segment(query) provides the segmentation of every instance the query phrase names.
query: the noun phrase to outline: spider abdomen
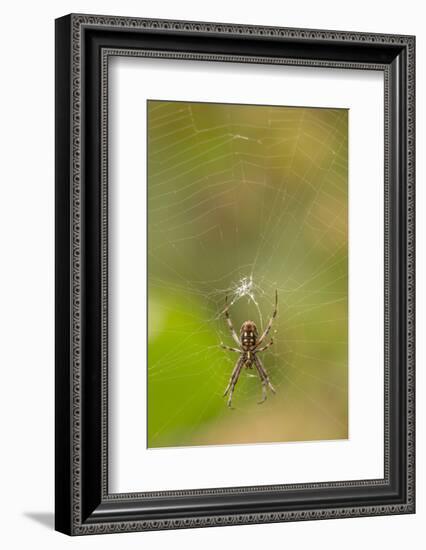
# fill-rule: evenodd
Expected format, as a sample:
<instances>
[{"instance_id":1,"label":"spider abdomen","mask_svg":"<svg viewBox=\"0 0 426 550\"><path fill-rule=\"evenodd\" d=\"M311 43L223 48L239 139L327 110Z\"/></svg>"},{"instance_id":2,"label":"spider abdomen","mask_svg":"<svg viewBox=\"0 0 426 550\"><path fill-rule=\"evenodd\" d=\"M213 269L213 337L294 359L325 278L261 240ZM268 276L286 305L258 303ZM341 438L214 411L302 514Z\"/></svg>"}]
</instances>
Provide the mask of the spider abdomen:
<instances>
[{"instance_id":1,"label":"spider abdomen","mask_svg":"<svg viewBox=\"0 0 426 550\"><path fill-rule=\"evenodd\" d=\"M248 335L247 336L243 336L242 341L242 346L244 350L250 350L254 348L256 341L256 339L252 333L244 333Z\"/></svg>"},{"instance_id":2,"label":"spider abdomen","mask_svg":"<svg viewBox=\"0 0 426 550\"><path fill-rule=\"evenodd\" d=\"M250 321L246 321L241 328L240 335L241 345L244 351L248 351L253 350L256 345L258 333L257 332L257 328L254 322Z\"/></svg>"}]
</instances>

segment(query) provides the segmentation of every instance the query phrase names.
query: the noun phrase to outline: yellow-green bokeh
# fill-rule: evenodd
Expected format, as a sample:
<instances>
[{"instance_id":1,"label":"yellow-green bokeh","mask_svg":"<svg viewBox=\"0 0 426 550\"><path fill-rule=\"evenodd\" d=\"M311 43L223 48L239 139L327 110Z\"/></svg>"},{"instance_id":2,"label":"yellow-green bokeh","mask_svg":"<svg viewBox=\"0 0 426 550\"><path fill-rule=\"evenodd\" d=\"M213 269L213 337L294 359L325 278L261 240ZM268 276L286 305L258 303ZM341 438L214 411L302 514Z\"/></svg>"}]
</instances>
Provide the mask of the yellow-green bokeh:
<instances>
[{"instance_id":1,"label":"yellow-green bokeh","mask_svg":"<svg viewBox=\"0 0 426 550\"><path fill-rule=\"evenodd\" d=\"M148 447L339 439L348 437L348 298L348 110L180 102L148 101ZM279 313L274 326L274 345L261 357L277 392L260 406L261 384L253 372L244 370L234 392L234 410L228 409L223 394L237 356L218 347L219 342L233 344L221 313L227 293L233 298L241 280L252 281L257 306L247 296L237 300L230 312L238 331L243 320L252 319L261 326L272 313L274 289L279 291Z\"/></svg>"}]
</instances>

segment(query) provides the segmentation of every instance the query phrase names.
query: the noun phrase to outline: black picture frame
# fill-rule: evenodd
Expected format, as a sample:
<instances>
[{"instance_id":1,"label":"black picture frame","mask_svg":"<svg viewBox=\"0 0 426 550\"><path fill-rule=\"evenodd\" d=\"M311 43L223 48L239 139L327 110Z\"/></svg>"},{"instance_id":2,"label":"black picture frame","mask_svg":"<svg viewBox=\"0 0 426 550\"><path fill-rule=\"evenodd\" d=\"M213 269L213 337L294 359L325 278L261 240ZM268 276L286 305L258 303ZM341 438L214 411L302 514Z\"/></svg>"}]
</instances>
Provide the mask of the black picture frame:
<instances>
[{"instance_id":1,"label":"black picture frame","mask_svg":"<svg viewBox=\"0 0 426 550\"><path fill-rule=\"evenodd\" d=\"M56 20L56 409L55 449L56 457L56 530L75 535L303 520L415 513L414 392L414 270L415 38L411 36L269 27L72 14ZM202 59L234 62L291 64L295 65L383 71L385 86L384 196L385 214L385 288L384 479L181 491L120 494L108 494L107 417L108 389L107 370L107 197L106 128L108 113L106 82L109 55L134 55L138 53L150 57Z\"/></svg>"}]
</instances>

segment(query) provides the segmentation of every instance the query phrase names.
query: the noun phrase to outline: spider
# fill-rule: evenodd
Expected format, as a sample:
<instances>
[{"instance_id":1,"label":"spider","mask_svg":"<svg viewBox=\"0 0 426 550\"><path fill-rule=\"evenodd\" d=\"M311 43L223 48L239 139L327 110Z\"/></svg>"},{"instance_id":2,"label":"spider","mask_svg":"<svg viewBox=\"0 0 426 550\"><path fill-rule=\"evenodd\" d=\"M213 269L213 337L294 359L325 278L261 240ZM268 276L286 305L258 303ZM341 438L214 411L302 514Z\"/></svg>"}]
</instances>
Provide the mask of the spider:
<instances>
[{"instance_id":1,"label":"spider","mask_svg":"<svg viewBox=\"0 0 426 550\"><path fill-rule=\"evenodd\" d=\"M236 385L243 367L248 368L256 367L262 383L262 399L259 404L263 403L267 397L267 386L274 394L276 392L270 381L267 373L260 359L257 354L266 350L273 344L273 339L263 347L258 347L262 344L269 333L278 310L278 293L276 289L275 294L275 307L272 315L262 335L258 339L258 332L255 322L248 320L242 324L239 338L236 332L229 314L228 296L225 300L226 307L223 313L225 316L232 336L238 347L236 348L225 345L221 343L221 347L229 351L239 353L240 355L232 372L228 385L224 393L224 397L229 393L227 404L231 409L232 403L232 396Z\"/></svg>"}]
</instances>

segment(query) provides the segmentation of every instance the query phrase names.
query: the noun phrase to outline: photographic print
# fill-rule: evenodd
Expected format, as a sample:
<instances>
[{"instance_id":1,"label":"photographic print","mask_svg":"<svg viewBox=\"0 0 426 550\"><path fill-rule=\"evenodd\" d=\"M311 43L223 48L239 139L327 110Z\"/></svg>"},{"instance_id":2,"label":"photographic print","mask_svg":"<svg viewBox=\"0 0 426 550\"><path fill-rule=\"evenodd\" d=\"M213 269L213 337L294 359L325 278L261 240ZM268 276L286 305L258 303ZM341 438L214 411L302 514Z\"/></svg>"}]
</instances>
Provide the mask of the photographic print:
<instances>
[{"instance_id":1,"label":"photographic print","mask_svg":"<svg viewBox=\"0 0 426 550\"><path fill-rule=\"evenodd\" d=\"M148 170L148 320L147 415L149 448L348 439L348 109L169 101L151 99L147 102Z\"/></svg>"}]
</instances>

